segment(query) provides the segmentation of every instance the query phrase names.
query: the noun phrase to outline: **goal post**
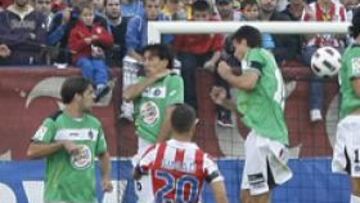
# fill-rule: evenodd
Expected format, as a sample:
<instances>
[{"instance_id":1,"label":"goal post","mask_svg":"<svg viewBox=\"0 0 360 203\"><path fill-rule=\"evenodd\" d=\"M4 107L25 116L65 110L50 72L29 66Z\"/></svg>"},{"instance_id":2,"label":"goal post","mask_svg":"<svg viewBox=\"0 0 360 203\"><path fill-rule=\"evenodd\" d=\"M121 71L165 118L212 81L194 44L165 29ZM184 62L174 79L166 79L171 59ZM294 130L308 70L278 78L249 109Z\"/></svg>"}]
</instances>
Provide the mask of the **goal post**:
<instances>
[{"instance_id":1,"label":"goal post","mask_svg":"<svg viewBox=\"0 0 360 203\"><path fill-rule=\"evenodd\" d=\"M228 33L236 31L240 26L245 25L249 25L258 28L261 32L283 34L312 34L316 33L318 34L327 33L342 34L347 33L350 23L346 22L307 22L289 21L285 22L281 21L265 22L246 22L242 21L234 22L224 22L220 21L206 22L177 21L158 21L154 22L148 22L148 44L159 43L161 40L161 34L195 34L218 33Z\"/></svg>"}]
</instances>

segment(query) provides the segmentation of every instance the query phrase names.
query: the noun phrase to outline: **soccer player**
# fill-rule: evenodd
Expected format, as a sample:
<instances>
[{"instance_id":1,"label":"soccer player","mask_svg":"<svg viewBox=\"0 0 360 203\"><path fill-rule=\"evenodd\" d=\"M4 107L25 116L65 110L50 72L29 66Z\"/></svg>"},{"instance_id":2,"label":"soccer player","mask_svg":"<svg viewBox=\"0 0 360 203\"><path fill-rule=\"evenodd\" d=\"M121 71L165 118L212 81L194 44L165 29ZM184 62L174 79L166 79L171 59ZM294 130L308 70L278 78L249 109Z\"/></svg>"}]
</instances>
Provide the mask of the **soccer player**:
<instances>
[{"instance_id":1,"label":"soccer player","mask_svg":"<svg viewBox=\"0 0 360 203\"><path fill-rule=\"evenodd\" d=\"M354 41L346 50L342 58L342 66L339 73L340 92L341 92L340 122L338 123L336 139L333 155L332 166L332 172L348 173L351 177L352 193L350 203L360 203L360 137L359 133L360 127L360 7L355 10L350 29L350 34Z\"/></svg>"},{"instance_id":2,"label":"soccer player","mask_svg":"<svg viewBox=\"0 0 360 203\"><path fill-rule=\"evenodd\" d=\"M110 177L111 171L110 159L104 134L99 120L89 113L94 102L94 90L89 80L79 77L67 78L61 89L62 102L66 105L65 109L56 113L50 117L46 118L33 137L27 151L28 158L41 158L46 157L46 165L45 185L44 202L47 203L97 203L96 195L95 156L99 158L102 170L102 184L104 192L110 192L113 188Z\"/></svg>"},{"instance_id":3,"label":"soccer player","mask_svg":"<svg viewBox=\"0 0 360 203\"><path fill-rule=\"evenodd\" d=\"M144 175L150 174L152 184L151 195L147 196L147 203L185 202L198 203L203 184L205 181L211 184L215 197L217 203L228 203L227 199L223 179L217 166L209 157L209 155L203 152L196 144L191 142L196 128L196 118L194 109L186 104L176 104L171 117L172 135L172 139L165 142L159 143L148 148L136 166L134 172L134 178L137 179Z\"/></svg>"},{"instance_id":4,"label":"soccer player","mask_svg":"<svg viewBox=\"0 0 360 203\"><path fill-rule=\"evenodd\" d=\"M135 162L148 146L157 142L161 142L166 140L169 138L170 128L170 123L169 121L172 110L172 104L179 103L183 103L184 99L184 87L182 77L174 73L170 70L173 68L173 57L170 51L166 45L158 44L146 46L144 50L144 61L145 77L140 77L137 83L129 86L123 93L123 99L128 102L130 101L134 101L135 109L135 118L136 134L138 137L138 148L137 155L134 159ZM136 182L136 191L138 198L138 202L142 203L147 201L141 193L149 190L150 185L146 183L148 178L149 177L144 177Z\"/></svg>"},{"instance_id":5,"label":"soccer player","mask_svg":"<svg viewBox=\"0 0 360 203\"><path fill-rule=\"evenodd\" d=\"M245 164L243 174L241 189L241 202L261 203L270 202L271 196L271 189L276 185L282 184L292 177L292 173L287 164L287 158L288 132L284 117L284 86L281 73L273 56L270 52L261 47L261 34L256 28L249 26L242 26L235 32L232 40L235 49L234 56L237 60L242 61L242 74L240 75L233 72L229 64L224 61L220 62L217 70L220 76L232 86L237 89L236 103L226 98L226 94L224 89L220 87L212 87L211 96L214 102L227 108L241 115L242 122L251 129L245 141Z\"/></svg>"}]
</instances>

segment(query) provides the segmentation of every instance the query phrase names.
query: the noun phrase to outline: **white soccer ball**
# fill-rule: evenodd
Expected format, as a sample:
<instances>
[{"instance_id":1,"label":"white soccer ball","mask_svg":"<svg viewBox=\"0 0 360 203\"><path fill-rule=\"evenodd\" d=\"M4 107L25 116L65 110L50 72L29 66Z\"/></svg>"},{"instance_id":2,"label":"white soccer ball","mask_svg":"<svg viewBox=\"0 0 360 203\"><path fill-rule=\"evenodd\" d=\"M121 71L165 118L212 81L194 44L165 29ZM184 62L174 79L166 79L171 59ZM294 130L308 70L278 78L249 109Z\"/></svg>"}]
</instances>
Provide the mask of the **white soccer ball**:
<instances>
[{"instance_id":1,"label":"white soccer ball","mask_svg":"<svg viewBox=\"0 0 360 203\"><path fill-rule=\"evenodd\" d=\"M312 55L311 62L311 69L317 76L324 77L331 77L337 74L341 67L341 55L335 48L331 47L324 47L317 49L315 53Z\"/></svg>"}]
</instances>

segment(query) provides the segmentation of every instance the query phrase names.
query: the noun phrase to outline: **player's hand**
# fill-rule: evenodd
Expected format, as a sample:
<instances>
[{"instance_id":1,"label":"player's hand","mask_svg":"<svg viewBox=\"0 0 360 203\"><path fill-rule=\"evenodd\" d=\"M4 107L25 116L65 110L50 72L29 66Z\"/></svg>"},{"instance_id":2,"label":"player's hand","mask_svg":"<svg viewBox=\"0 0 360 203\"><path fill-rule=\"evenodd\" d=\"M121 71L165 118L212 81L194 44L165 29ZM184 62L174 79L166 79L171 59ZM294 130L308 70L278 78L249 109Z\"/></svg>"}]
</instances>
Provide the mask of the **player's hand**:
<instances>
[{"instance_id":1,"label":"player's hand","mask_svg":"<svg viewBox=\"0 0 360 203\"><path fill-rule=\"evenodd\" d=\"M106 178L105 177L102 181L102 185L104 193L105 192L112 192L113 188L113 186L110 179Z\"/></svg>"},{"instance_id":2,"label":"player's hand","mask_svg":"<svg viewBox=\"0 0 360 203\"><path fill-rule=\"evenodd\" d=\"M80 152L80 147L73 142L71 141L63 140L65 141L60 141L63 145L66 151L70 154L76 154Z\"/></svg>"},{"instance_id":3,"label":"player's hand","mask_svg":"<svg viewBox=\"0 0 360 203\"><path fill-rule=\"evenodd\" d=\"M231 75L232 74L232 70L230 66L224 61L220 61L220 62L217 69L219 75L224 79L228 78L230 74Z\"/></svg>"},{"instance_id":4,"label":"player's hand","mask_svg":"<svg viewBox=\"0 0 360 203\"><path fill-rule=\"evenodd\" d=\"M222 105L226 99L226 90L222 87L214 86L211 91L210 94L211 99L212 99L215 104Z\"/></svg>"}]
</instances>

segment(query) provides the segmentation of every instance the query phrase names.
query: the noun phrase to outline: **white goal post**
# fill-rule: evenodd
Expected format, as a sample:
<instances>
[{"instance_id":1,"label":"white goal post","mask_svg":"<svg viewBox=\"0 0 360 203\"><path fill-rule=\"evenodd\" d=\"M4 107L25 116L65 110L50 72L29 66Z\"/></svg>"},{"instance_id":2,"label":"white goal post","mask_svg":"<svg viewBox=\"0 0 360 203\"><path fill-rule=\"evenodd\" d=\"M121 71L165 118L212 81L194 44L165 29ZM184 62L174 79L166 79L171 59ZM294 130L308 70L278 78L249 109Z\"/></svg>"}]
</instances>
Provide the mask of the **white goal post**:
<instances>
[{"instance_id":1,"label":"white goal post","mask_svg":"<svg viewBox=\"0 0 360 203\"><path fill-rule=\"evenodd\" d=\"M200 22L178 21L171 21L167 22L161 21L155 22L148 22L148 44L159 43L161 38L161 34L192 34L196 33L200 34L211 33L228 33L236 31L240 26L245 25L250 25L258 28L262 32L271 33L294 34L303 34L326 33L331 33L342 34L347 33L350 23L346 22L297 22L292 21L282 22L246 22L242 21L234 22L224 22L220 21L214 22Z\"/></svg>"}]
</instances>

